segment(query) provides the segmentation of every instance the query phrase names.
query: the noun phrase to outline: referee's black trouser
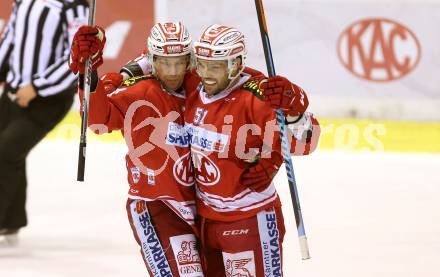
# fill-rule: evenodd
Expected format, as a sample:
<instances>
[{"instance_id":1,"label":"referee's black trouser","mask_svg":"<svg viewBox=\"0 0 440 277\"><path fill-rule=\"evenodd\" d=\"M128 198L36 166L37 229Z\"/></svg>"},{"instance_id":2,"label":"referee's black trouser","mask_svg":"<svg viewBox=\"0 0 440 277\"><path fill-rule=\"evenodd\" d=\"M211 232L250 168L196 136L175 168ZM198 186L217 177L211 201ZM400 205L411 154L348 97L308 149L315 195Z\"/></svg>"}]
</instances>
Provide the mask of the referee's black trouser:
<instances>
[{"instance_id":1,"label":"referee's black trouser","mask_svg":"<svg viewBox=\"0 0 440 277\"><path fill-rule=\"evenodd\" d=\"M0 99L0 228L14 229L23 227L27 225L27 219L25 206L27 181L26 178L26 158L31 149L53 128L60 122L69 110L72 104L74 94L72 89L55 96L45 97L45 98L37 96L30 104L28 108L24 109L20 108L16 103L11 101L7 95L7 90L6 88Z\"/></svg>"}]
</instances>

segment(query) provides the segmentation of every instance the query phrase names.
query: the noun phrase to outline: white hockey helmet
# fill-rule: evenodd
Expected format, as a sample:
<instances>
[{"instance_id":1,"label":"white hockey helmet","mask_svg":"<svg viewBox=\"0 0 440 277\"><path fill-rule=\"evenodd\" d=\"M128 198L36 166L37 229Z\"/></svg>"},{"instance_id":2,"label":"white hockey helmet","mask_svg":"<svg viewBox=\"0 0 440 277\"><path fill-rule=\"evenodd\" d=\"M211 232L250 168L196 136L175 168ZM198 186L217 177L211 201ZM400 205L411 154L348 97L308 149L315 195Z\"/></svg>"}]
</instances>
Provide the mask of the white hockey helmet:
<instances>
[{"instance_id":1,"label":"white hockey helmet","mask_svg":"<svg viewBox=\"0 0 440 277\"><path fill-rule=\"evenodd\" d=\"M191 47L192 39L188 31L184 25L180 22L165 22L161 23L156 23L152 28L149 36L147 40L148 55L150 59L150 62L153 62L153 55L162 56L178 56L187 55L191 53Z\"/></svg>"},{"instance_id":2,"label":"white hockey helmet","mask_svg":"<svg viewBox=\"0 0 440 277\"><path fill-rule=\"evenodd\" d=\"M213 24L205 29L198 40L199 41L194 42L194 53L197 58L209 60L228 60L229 79L236 78L237 75L233 77L231 77L234 58L241 57L242 66L238 74L244 69L246 56L247 53L244 36L237 28L217 24Z\"/></svg>"}]
</instances>

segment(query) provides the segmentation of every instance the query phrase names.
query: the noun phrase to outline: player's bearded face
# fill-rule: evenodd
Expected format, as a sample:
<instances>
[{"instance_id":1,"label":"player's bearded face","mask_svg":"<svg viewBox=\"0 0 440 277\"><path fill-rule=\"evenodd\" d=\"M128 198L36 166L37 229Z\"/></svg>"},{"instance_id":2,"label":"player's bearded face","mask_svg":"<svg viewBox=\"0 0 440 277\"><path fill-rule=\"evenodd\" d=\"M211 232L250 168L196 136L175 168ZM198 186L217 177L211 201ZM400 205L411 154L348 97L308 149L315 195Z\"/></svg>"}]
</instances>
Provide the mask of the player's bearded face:
<instances>
[{"instance_id":1,"label":"player's bearded face","mask_svg":"<svg viewBox=\"0 0 440 277\"><path fill-rule=\"evenodd\" d=\"M197 71L202 80L204 87L205 92L209 95L215 95L223 90L229 85L230 81L228 77L229 74L227 61L217 61L198 59L197 62Z\"/></svg>"},{"instance_id":2,"label":"player's bearded face","mask_svg":"<svg viewBox=\"0 0 440 277\"><path fill-rule=\"evenodd\" d=\"M156 56L154 62L156 76L161 82L163 87L167 90L176 91L182 86L185 74L187 70L189 62L189 56L167 57Z\"/></svg>"}]
</instances>

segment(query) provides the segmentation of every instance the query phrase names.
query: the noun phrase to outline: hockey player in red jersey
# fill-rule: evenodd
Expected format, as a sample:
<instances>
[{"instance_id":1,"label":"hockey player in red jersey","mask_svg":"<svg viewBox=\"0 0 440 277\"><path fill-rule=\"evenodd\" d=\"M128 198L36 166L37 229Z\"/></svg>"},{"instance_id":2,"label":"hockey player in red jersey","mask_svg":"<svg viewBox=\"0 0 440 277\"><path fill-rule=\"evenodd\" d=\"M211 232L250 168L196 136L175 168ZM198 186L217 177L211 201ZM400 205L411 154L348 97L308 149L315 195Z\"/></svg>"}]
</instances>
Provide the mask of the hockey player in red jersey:
<instances>
[{"instance_id":1,"label":"hockey player in red jersey","mask_svg":"<svg viewBox=\"0 0 440 277\"><path fill-rule=\"evenodd\" d=\"M246 55L246 47L243 34L237 29L220 25L212 25L205 30L198 41L194 43L197 71L202 80L196 92L188 94L185 116L186 126L190 136L192 159L194 167L197 196L197 212L200 216L200 227L203 255L206 261L206 276L282 276L282 242L285 231L280 201L271 178L262 183L243 182L242 177L250 163L267 159L282 160L279 131L275 118L275 109L281 108L285 113L287 127L291 136L291 147L293 155L305 155L311 153L316 147L320 131L318 123L311 113L306 112L308 104L307 96L301 88L280 76L266 78L262 75L253 77L243 71Z\"/></svg>"},{"instance_id":2,"label":"hockey player in red jersey","mask_svg":"<svg viewBox=\"0 0 440 277\"><path fill-rule=\"evenodd\" d=\"M186 28L180 23L155 23L148 39L148 57L153 70L151 76L140 76L124 81L120 73L109 73L103 76L91 90L89 113L89 126L99 133L121 130L129 150L126 156L126 163L130 187L127 208L128 217L136 240L141 248L141 252L150 276L203 276L196 240L197 230L194 225L195 205L194 183L188 137L184 131L184 120L182 115L186 93L183 87L184 79L192 77L186 74L190 66L191 38ZM82 26L76 35L73 44L70 64L72 69L83 71L85 58L92 57L92 64L99 65L102 53L102 47L95 34L102 29L86 26Z\"/></svg>"},{"instance_id":3,"label":"hockey player in red jersey","mask_svg":"<svg viewBox=\"0 0 440 277\"><path fill-rule=\"evenodd\" d=\"M241 177L241 181L244 185L253 184L251 185L265 184L273 179L282 163L282 157L275 156L271 159L259 159L247 164L247 169L246 167L245 172ZM152 70L151 62L149 62L147 49L144 49L141 54L123 66L120 72L124 79L136 77L151 74ZM184 81L184 86L186 89L187 93L197 93L195 91L201 80L196 71L195 70L191 70L186 77ZM253 76L262 76L263 74L259 71L249 67L244 67L243 72Z\"/></svg>"}]
</instances>

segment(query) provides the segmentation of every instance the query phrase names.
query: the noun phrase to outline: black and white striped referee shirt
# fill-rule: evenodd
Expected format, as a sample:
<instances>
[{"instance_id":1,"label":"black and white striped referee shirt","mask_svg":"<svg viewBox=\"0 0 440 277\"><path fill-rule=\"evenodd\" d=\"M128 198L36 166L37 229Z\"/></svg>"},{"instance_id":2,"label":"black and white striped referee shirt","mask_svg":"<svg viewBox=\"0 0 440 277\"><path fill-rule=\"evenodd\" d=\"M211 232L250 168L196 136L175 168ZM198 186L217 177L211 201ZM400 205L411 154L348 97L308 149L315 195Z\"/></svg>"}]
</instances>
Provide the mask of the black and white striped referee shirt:
<instances>
[{"instance_id":1,"label":"black and white striped referee shirt","mask_svg":"<svg viewBox=\"0 0 440 277\"><path fill-rule=\"evenodd\" d=\"M76 81L76 76L69 70L68 61L72 39L79 26L83 24L87 24L88 4L86 0L14 0L12 13L2 35L0 43L0 82L4 82L14 92L25 85L32 84L39 95L43 97L54 95L73 87Z\"/></svg>"}]
</instances>

